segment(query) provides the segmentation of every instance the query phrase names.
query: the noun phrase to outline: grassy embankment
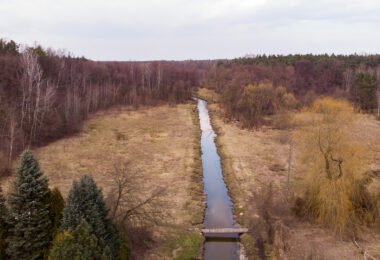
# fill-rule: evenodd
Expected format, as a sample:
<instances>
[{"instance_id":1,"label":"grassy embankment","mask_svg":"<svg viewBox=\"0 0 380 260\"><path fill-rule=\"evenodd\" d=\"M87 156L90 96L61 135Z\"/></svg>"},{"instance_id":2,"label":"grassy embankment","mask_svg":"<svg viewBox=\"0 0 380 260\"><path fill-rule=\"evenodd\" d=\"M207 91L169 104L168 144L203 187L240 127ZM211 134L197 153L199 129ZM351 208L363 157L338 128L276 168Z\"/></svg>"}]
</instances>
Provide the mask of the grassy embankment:
<instances>
[{"instance_id":1,"label":"grassy embankment","mask_svg":"<svg viewBox=\"0 0 380 260\"><path fill-rule=\"evenodd\" d=\"M256 130L242 129L237 122L227 122L217 102L218 98L217 94L209 90L201 89L198 96L209 101L209 109L214 129L218 135L216 141L222 162L224 178L229 190L230 195L234 203L234 213L239 223L250 228L250 233L245 234L241 237L245 250L252 259L265 255L273 257L281 255L290 259L363 259L363 252L351 241L343 241L336 238L331 231L320 225L297 218L292 211L293 203L292 199L287 199L287 184L290 130L275 129L269 125ZM380 169L380 122L367 115L357 115L360 122L356 129L352 129L352 135L370 151L368 169ZM368 249L368 253L379 250L378 245L380 238L378 223L372 229L372 231L368 230L359 243L362 249ZM298 172L296 163L297 153L297 142L294 143L290 175L290 192L295 196L299 195L297 189L302 173ZM370 185L369 190L375 194L379 194L380 183L378 179ZM300 117L300 112L295 115Z\"/></svg>"},{"instance_id":2,"label":"grassy embankment","mask_svg":"<svg viewBox=\"0 0 380 260\"><path fill-rule=\"evenodd\" d=\"M85 174L92 174L103 191L105 197L115 191L112 173L115 164L129 162L131 169L136 170L145 178L143 189L136 195L140 196L159 187L167 187L164 199L166 206L163 213L171 215L169 219L163 219L167 226L154 226L153 231L154 243L152 249L139 258L156 259L190 259L200 257L204 238L200 234L189 230L196 227L201 227L205 207L203 193L202 171L200 153L200 132L196 105L192 103L173 107L165 106L150 108L142 108L136 111L126 108L117 108L95 114L91 119L86 122L81 132L75 136L60 140L34 151L40 162L41 167L50 180L50 187L59 187L64 196L68 194L73 180L78 179Z\"/></svg>"}]
</instances>

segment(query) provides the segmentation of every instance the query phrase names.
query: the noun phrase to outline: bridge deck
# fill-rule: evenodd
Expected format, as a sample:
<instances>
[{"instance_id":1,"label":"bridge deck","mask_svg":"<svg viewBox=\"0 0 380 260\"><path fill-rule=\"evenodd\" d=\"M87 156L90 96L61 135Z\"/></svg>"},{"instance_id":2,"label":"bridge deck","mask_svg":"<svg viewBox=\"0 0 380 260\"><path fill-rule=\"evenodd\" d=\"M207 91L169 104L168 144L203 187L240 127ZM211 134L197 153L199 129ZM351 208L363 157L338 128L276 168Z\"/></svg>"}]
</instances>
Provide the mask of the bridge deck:
<instances>
[{"instance_id":1,"label":"bridge deck","mask_svg":"<svg viewBox=\"0 0 380 260\"><path fill-rule=\"evenodd\" d=\"M201 231L202 233L207 235L208 234L225 234L244 233L248 232L248 229L246 228L214 228L212 229L202 229Z\"/></svg>"}]
</instances>

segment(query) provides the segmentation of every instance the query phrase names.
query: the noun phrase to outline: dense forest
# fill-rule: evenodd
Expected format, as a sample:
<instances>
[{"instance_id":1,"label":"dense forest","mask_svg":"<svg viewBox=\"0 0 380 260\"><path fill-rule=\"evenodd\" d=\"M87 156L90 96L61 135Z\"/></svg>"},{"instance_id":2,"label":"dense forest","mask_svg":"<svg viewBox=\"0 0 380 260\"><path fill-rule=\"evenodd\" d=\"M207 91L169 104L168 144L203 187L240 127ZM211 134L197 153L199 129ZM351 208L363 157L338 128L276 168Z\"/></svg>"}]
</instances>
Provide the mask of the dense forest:
<instances>
[{"instance_id":1,"label":"dense forest","mask_svg":"<svg viewBox=\"0 0 380 260\"><path fill-rule=\"evenodd\" d=\"M285 87L279 93L285 90L294 96L300 105L310 104L317 98L323 96L329 96L348 99L355 105L358 110L370 112L378 110L378 79L380 75L380 55L374 55L314 55L306 55L268 56L264 55L250 58L241 58L232 60L220 61L210 70L202 83L204 87L214 90L222 95L222 103L227 115L231 117L251 121L248 125L257 124L258 120L251 116L245 116L248 90L249 85L261 86L261 90L251 91L250 95L252 102L256 97L262 100L265 95L267 103L262 109L261 114L272 114L279 102L276 98L276 87ZM289 105L293 106L297 103L291 98ZM262 86L265 81L266 88Z\"/></svg>"},{"instance_id":2,"label":"dense forest","mask_svg":"<svg viewBox=\"0 0 380 260\"><path fill-rule=\"evenodd\" d=\"M377 80L380 73L380 55L292 55L282 56L270 55L215 61L194 61L112 62L96 62L38 46L21 48L15 41L0 40L0 47L0 161L7 166L21 151L30 146L43 144L77 131L89 114L114 105L131 105L137 108L141 105L155 105L163 102L175 104L190 99L195 88L200 86L213 89L222 94L224 107L232 118L246 117L247 85L257 85L264 81L271 82L274 88L281 86L303 103L309 103L319 96L326 95L348 98L360 108L367 111L376 109L378 104L376 96ZM272 98L268 97L267 109L270 113L276 107L273 102L275 90L265 89ZM251 126L258 123L256 119L247 124ZM296 104L291 100L291 107ZM7 171L5 166L3 173Z\"/></svg>"},{"instance_id":3,"label":"dense forest","mask_svg":"<svg viewBox=\"0 0 380 260\"><path fill-rule=\"evenodd\" d=\"M81 58L74 57L69 54L54 51L50 49L44 49L40 46L22 48L13 41L0 40L0 165L7 165L22 151L28 147L44 144L61 137L76 132L81 126L82 121L87 118L89 114L114 105L131 105L137 108L141 105L155 105L163 102L174 104L191 98L193 88L199 85L200 73L195 62L97 62ZM8 170L2 166L3 174Z\"/></svg>"},{"instance_id":4,"label":"dense forest","mask_svg":"<svg viewBox=\"0 0 380 260\"><path fill-rule=\"evenodd\" d=\"M22 47L13 41L0 40L0 160L2 165L7 165L22 151L28 147L45 144L60 137L74 133L80 129L82 121L91 113L117 105L131 105L137 108L141 105L156 105L160 103L179 103L190 99L194 90L198 87L213 89L222 95L222 103L228 116L245 121L247 126L259 126L261 115L270 114L281 107L280 102L286 102L282 106L294 107L298 104L307 104L313 101L316 97L326 95L346 98L352 101L359 110L372 111L378 107L377 94L377 79L380 75L380 55L286 55L263 55L230 60L208 61L163 61L141 62L98 62L72 56L71 54L44 48L38 45L33 47ZM247 112L250 100L265 97L266 102L254 111ZM2 166L2 174L9 172L7 167ZM279 100L279 95L284 96L285 100Z\"/></svg>"}]
</instances>

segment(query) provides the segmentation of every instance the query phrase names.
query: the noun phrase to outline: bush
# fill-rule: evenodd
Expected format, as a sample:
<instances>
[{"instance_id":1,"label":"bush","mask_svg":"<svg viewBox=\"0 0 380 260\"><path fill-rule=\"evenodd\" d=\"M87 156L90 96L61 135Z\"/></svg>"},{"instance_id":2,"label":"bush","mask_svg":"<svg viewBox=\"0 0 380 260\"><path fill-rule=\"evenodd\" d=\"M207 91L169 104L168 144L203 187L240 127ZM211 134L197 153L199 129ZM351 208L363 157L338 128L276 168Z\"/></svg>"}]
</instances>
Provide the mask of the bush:
<instances>
[{"instance_id":1,"label":"bush","mask_svg":"<svg viewBox=\"0 0 380 260\"><path fill-rule=\"evenodd\" d=\"M303 151L300 151L299 164L302 168L304 196L296 201L296 210L300 215L307 216L329 226L339 235L356 234L360 224L373 222L376 215L376 203L370 195L367 189L368 180L362 175L366 160L365 151L359 143L355 142L350 134L351 130L355 125L355 115L352 107L347 101L326 98L316 100L311 108L307 109L308 117L296 133L297 140L302 146Z\"/></svg>"},{"instance_id":2,"label":"bush","mask_svg":"<svg viewBox=\"0 0 380 260\"><path fill-rule=\"evenodd\" d=\"M281 104L282 103L284 108L291 109L293 109L297 107L298 103L297 99L296 99L292 93L285 93L281 100Z\"/></svg>"},{"instance_id":3,"label":"bush","mask_svg":"<svg viewBox=\"0 0 380 260\"><path fill-rule=\"evenodd\" d=\"M257 126L262 123L262 116L267 115L273 114L273 113L277 107L276 100L276 94L274 88L269 82L265 82L258 85L249 85L245 88L243 93L238 103L238 110L244 125L248 127Z\"/></svg>"},{"instance_id":4,"label":"bush","mask_svg":"<svg viewBox=\"0 0 380 260\"><path fill-rule=\"evenodd\" d=\"M293 94L287 92L286 88L282 86L275 87L272 82L268 80L264 80L256 84L248 84L245 82L241 82L237 80L226 86L221 93L221 97L217 99L223 107L224 112L229 119L236 119L242 123L244 127L258 127L264 122L263 117L269 115L275 114L278 110L287 110L295 108L298 103Z\"/></svg>"},{"instance_id":5,"label":"bush","mask_svg":"<svg viewBox=\"0 0 380 260\"><path fill-rule=\"evenodd\" d=\"M350 198L353 205L355 216L360 222L362 224L372 223L378 215L377 208L377 204L376 197L369 193L367 186L372 182L372 178L370 176L366 176L361 179L355 182L353 186L353 193Z\"/></svg>"}]
</instances>

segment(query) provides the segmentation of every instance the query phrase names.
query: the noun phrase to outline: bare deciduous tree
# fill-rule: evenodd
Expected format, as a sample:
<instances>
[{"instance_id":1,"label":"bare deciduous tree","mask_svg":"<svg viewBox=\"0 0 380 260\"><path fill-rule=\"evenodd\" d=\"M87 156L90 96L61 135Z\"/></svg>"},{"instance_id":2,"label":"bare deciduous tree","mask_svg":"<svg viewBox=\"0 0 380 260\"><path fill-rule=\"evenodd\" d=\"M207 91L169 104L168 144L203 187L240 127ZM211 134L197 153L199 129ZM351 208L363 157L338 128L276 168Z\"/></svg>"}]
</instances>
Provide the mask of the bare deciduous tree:
<instances>
[{"instance_id":1,"label":"bare deciduous tree","mask_svg":"<svg viewBox=\"0 0 380 260\"><path fill-rule=\"evenodd\" d=\"M26 126L30 131L28 136L26 142L29 146L33 138L34 138L37 127L37 122L39 114L39 109L41 93L41 89L42 71L38 62L37 56L34 54L32 49L26 49L21 56L21 66L23 70L22 79L22 84L21 82L23 96L22 101L21 128L26 124Z\"/></svg>"},{"instance_id":2,"label":"bare deciduous tree","mask_svg":"<svg viewBox=\"0 0 380 260\"><path fill-rule=\"evenodd\" d=\"M344 89L347 93L350 90L353 83L354 77L354 72L351 68L347 68L343 73L344 85Z\"/></svg>"},{"instance_id":3,"label":"bare deciduous tree","mask_svg":"<svg viewBox=\"0 0 380 260\"><path fill-rule=\"evenodd\" d=\"M151 223L160 224L165 217L165 212L166 204L163 198L167 189L159 186L152 190L146 190L144 184L148 179L148 177L142 175L137 169L133 168L131 162L126 162L115 165L112 174L115 186L115 188L109 196L107 200L110 205L111 210L110 214L112 219L117 222L123 224L127 222L133 225L143 225Z\"/></svg>"},{"instance_id":4,"label":"bare deciduous tree","mask_svg":"<svg viewBox=\"0 0 380 260\"><path fill-rule=\"evenodd\" d=\"M21 84L22 95L21 114L21 123L20 121L21 128L27 129L27 136L24 144L28 146L33 142L39 129L41 126L47 111L48 111L52 108L56 88L48 81L42 81L42 70L38 62L38 58L32 49L26 49L21 55L21 66L23 70Z\"/></svg>"},{"instance_id":5,"label":"bare deciduous tree","mask_svg":"<svg viewBox=\"0 0 380 260\"><path fill-rule=\"evenodd\" d=\"M8 164L10 164L12 160L13 156L13 151L15 136L16 123L15 112L13 109L10 114L9 131L9 149L8 160Z\"/></svg>"}]
</instances>

